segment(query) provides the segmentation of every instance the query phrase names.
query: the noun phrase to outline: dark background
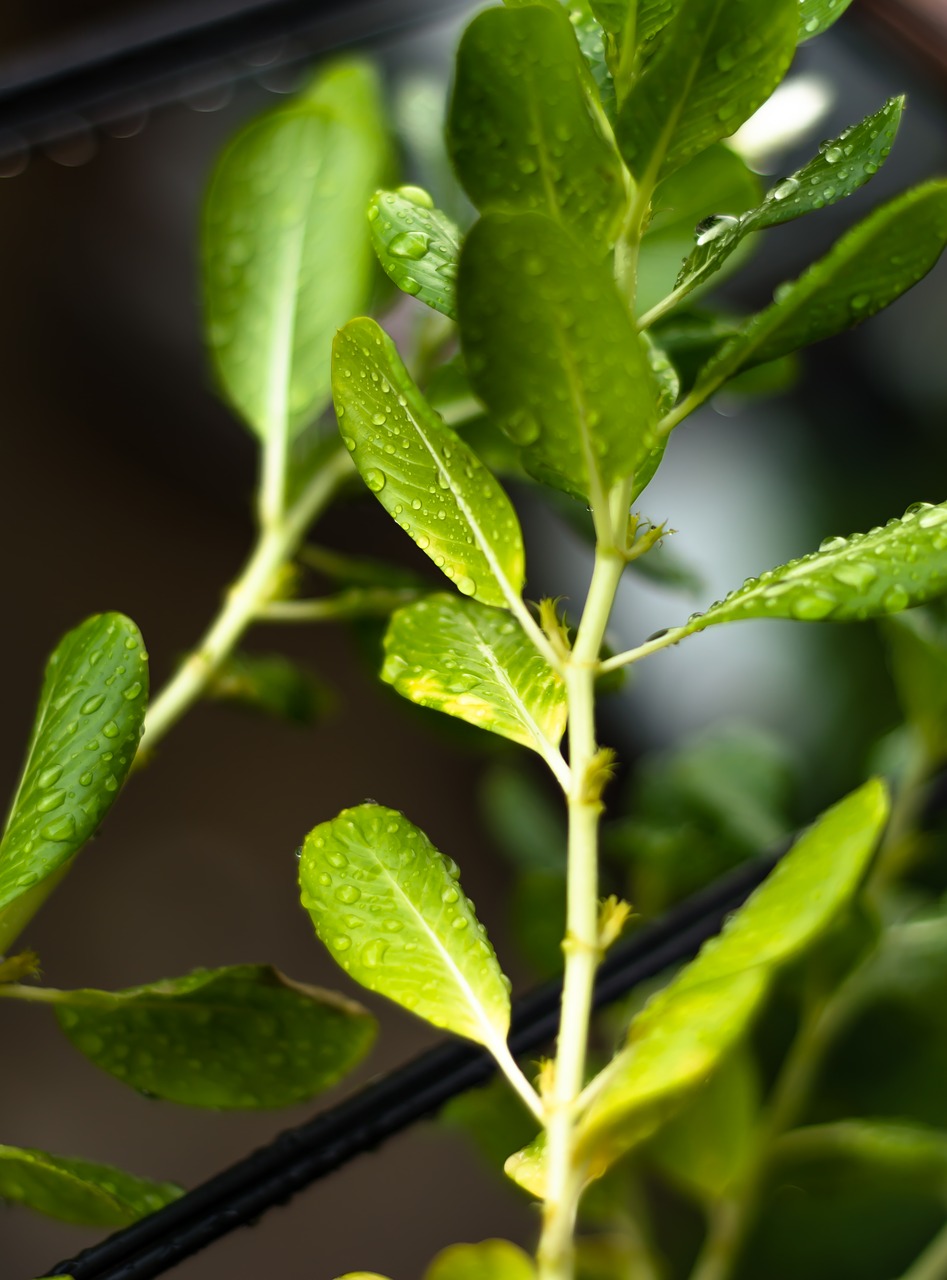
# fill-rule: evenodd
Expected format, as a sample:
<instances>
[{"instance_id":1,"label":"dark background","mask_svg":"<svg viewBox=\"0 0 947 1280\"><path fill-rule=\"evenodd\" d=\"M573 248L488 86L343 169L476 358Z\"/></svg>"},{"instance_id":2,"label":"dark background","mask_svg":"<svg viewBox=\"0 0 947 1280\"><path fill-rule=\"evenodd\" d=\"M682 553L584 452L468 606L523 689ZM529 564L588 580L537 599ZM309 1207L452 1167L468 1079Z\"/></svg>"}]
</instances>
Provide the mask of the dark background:
<instances>
[{"instance_id":1,"label":"dark background","mask_svg":"<svg viewBox=\"0 0 947 1280\"><path fill-rule=\"evenodd\" d=\"M242 121L276 99L254 79L226 93L156 111L142 132L120 141L89 134L0 184L0 482L3 708L0 730L0 777L13 789L45 657L63 632L93 610L120 609L135 618L147 638L157 688L206 625L251 544L252 441L214 396L202 354L195 236L202 189L218 148ZM271 960L299 980L343 986L296 901L294 850L313 823L369 796L401 808L462 865L464 884L504 954L504 870L471 810L479 757L450 752L368 676L350 636L315 627L254 635L256 647L281 649L306 661L339 689L338 714L307 732L214 706L193 710L129 786L102 833L22 939L40 952L50 985L122 987L206 965ZM943 268L868 328L811 352L792 399L709 409L680 432L648 503L677 527L680 552L700 563L707 584L702 602L827 535L879 523L914 500L944 501L947 297ZM812 808L858 778L871 740L895 721L881 650L870 630L752 625L702 637L691 649L660 656L608 714L608 739L630 756L734 713L782 731L794 742ZM529 1243L534 1212L454 1138L427 1125L355 1164L250 1231L242 1231L176 1270L183 1280L323 1280L360 1267L411 1280L443 1244L498 1234ZM312 1110L252 1115L191 1112L134 1096L73 1053L42 1009L5 1004L0 1058L1 1140L123 1165L138 1173L193 1184ZM844 225L889 193L946 168L944 86L859 18L852 16L801 55L802 66L830 76L837 102L816 136L830 136L905 88L912 98L896 153L869 191L796 227L768 234L733 301L762 306L773 286L819 254ZM96 1237L13 1209L0 1215L0 1275L25 1280ZM129 4L7 3L0 31L10 54L87 30ZM527 531L535 568L530 591L581 594L586 569L579 545L541 518ZM369 498L328 518L320 536L328 544L416 559ZM393 87L418 70L446 76L455 23L448 19L380 48ZM623 645L679 617L699 602L628 588L615 627ZM373 1001L383 1018L381 1040L363 1075L384 1071L434 1039L412 1018ZM812 150L811 138L785 167Z\"/></svg>"}]
</instances>

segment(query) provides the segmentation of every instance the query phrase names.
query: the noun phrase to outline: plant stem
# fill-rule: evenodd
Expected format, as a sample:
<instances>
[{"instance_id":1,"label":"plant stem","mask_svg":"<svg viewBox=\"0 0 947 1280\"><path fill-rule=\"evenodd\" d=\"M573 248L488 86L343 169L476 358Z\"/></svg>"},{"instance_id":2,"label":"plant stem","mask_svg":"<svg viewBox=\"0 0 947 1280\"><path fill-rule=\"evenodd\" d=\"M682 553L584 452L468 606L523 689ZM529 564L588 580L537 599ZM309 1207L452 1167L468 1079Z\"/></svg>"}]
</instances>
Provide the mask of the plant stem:
<instances>
[{"instance_id":1,"label":"plant stem","mask_svg":"<svg viewBox=\"0 0 947 1280\"><path fill-rule=\"evenodd\" d=\"M602 540L600 536L591 583L576 641L565 670L569 718L570 784L568 794L569 837L568 842L567 931L564 942L565 968L556 1061L551 1092L546 1099L547 1189L538 1259L540 1280L572 1280L574 1259L573 1232L583 1177L574 1160L576 1102L583 1088L594 976L599 960L598 917L598 824L602 804L591 774L597 750L594 716L594 684L599 665L598 657L625 561L618 549Z\"/></svg>"},{"instance_id":2,"label":"plant stem","mask_svg":"<svg viewBox=\"0 0 947 1280\"><path fill-rule=\"evenodd\" d=\"M279 518L262 527L254 549L242 572L227 593L223 608L205 635L152 704L146 716L143 740L144 751L150 751L203 692L212 676L232 651L244 631L265 605L278 570L295 552L312 520L326 507L352 468L348 455L341 446L325 462L291 507Z\"/></svg>"},{"instance_id":3,"label":"plant stem","mask_svg":"<svg viewBox=\"0 0 947 1280\"><path fill-rule=\"evenodd\" d=\"M353 618L387 616L397 609L418 600L423 593L413 588L381 588L353 588L322 599L277 601L265 605L257 611L256 618L262 622L287 623L309 623Z\"/></svg>"},{"instance_id":4,"label":"plant stem","mask_svg":"<svg viewBox=\"0 0 947 1280\"><path fill-rule=\"evenodd\" d=\"M947 1280L947 1226L945 1226L903 1275L900 1280Z\"/></svg>"}]
</instances>

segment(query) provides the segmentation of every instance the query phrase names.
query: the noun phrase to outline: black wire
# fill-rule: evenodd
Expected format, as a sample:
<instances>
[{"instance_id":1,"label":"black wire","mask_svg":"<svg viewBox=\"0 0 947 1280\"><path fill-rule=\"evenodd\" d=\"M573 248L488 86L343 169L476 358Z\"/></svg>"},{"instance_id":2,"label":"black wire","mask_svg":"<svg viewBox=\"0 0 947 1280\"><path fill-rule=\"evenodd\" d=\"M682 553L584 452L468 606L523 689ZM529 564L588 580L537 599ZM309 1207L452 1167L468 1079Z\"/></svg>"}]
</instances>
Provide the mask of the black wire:
<instances>
[{"instance_id":1,"label":"black wire","mask_svg":"<svg viewBox=\"0 0 947 1280\"><path fill-rule=\"evenodd\" d=\"M295 1193L438 1110L453 1097L490 1079L496 1066L485 1051L452 1041L429 1051L300 1126L286 1132L169 1205L44 1273L46 1277L66 1274L76 1280L151 1280L240 1226L253 1224L267 1209L286 1203ZM768 874L779 857L774 855L750 861L613 948L600 968L595 987L595 1008L611 1003L643 981L692 956L704 940L718 932L722 922ZM562 980L555 979L515 1002L510 1043L514 1056L525 1055L552 1040L558 1023Z\"/></svg>"},{"instance_id":2,"label":"black wire","mask_svg":"<svg viewBox=\"0 0 947 1280\"><path fill-rule=\"evenodd\" d=\"M158 8L19 61L0 65L0 160L71 136L91 125L104 126L267 69L259 65L259 50L271 50L276 61L295 60L357 41L361 42L447 14L460 0L228 0L191 0L187 5Z\"/></svg>"}]
</instances>

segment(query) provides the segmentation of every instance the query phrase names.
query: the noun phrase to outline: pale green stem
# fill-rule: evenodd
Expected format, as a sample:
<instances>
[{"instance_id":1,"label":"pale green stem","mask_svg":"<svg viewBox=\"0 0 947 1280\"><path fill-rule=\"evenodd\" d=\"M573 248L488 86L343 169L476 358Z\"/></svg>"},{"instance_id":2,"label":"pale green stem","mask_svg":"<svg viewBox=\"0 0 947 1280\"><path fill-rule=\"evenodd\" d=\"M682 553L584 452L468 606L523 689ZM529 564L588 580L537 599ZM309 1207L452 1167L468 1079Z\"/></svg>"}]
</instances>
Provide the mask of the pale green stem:
<instances>
[{"instance_id":1,"label":"pale green stem","mask_svg":"<svg viewBox=\"0 0 947 1280\"><path fill-rule=\"evenodd\" d=\"M275 601L262 606L255 615L256 621L282 623L308 623L364 617L386 616L401 607L419 599L424 593L412 588L355 588L324 599Z\"/></svg>"},{"instance_id":2,"label":"pale green stem","mask_svg":"<svg viewBox=\"0 0 947 1280\"><path fill-rule=\"evenodd\" d=\"M907 1271L903 1273L901 1280L947 1280L947 1226L945 1226Z\"/></svg>"},{"instance_id":3,"label":"pale green stem","mask_svg":"<svg viewBox=\"0 0 947 1280\"><path fill-rule=\"evenodd\" d=\"M0 987L0 998L8 998L30 1003L53 1005L63 1003L78 1007L103 1008L115 1008L118 997L108 992L80 991L76 992L38 986L28 986L16 983L2 983Z\"/></svg>"},{"instance_id":4,"label":"pale green stem","mask_svg":"<svg viewBox=\"0 0 947 1280\"><path fill-rule=\"evenodd\" d=\"M182 715L202 694L211 678L233 649L243 633L267 601L278 571L293 555L312 521L329 503L341 484L351 473L352 465L348 455L341 447L330 456L296 501L276 522L262 528L256 545L242 573L227 593L224 607L201 641L150 707L145 720L143 748L149 752Z\"/></svg>"},{"instance_id":5,"label":"pale green stem","mask_svg":"<svg viewBox=\"0 0 947 1280\"><path fill-rule=\"evenodd\" d=\"M542 1100L513 1057L505 1041L498 1041L487 1046L501 1071L525 1105L537 1121L542 1124L545 1118L545 1112Z\"/></svg>"},{"instance_id":6,"label":"pale green stem","mask_svg":"<svg viewBox=\"0 0 947 1280\"><path fill-rule=\"evenodd\" d=\"M594 686L599 664L598 657L625 562L615 546L601 543L602 531L585 609L565 672L569 717L570 785L568 795L569 834L568 841L567 932L564 942L565 964L559 1033L552 1087L546 1099L547 1185L542 1234L537 1258L540 1280L571 1280L574 1267L573 1232L583 1176L575 1161L576 1104L583 1088L594 978L599 959L598 918L598 823L602 802L590 776L597 749L594 716Z\"/></svg>"},{"instance_id":7,"label":"pale green stem","mask_svg":"<svg viewBox=\"0 0 947 1280\"><path fill-rule=\"evenodd\" d=\"M603 674L638 661L652 653L676 644L688 634L684 626L671 629L633 649L620 653L602 661L599 670Z\"/></svg>"},{"instance_id":8,"label":"pale green stem","mask_svg":"<svg viewBox=\"0 0 947 1280\"><path fill-rule=\"evenodd\" d=\"M641 317L638 321L638 331L646 330L665 314L673 308L690 290L691 285L679 287L666 296Z\"/></svg>"}]
</instances>

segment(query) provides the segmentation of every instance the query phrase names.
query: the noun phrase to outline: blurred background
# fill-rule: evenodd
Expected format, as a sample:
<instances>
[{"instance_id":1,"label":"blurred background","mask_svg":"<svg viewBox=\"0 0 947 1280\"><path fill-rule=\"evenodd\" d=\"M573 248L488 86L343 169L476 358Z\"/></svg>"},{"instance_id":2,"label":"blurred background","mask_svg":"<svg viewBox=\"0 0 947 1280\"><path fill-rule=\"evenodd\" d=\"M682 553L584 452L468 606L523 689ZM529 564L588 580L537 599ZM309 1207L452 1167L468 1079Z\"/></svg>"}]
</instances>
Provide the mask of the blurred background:
<instances>
[{"instance_id":1,"label":"blurred background","mask_svg":"<svg viewBox=\"0 0 947 1280\"><path fill-rule=\"evenodd\" d=\"M104 126L74 115L35 138L0 130L5 178L0 184L0 395L0 553L3 599L0 776L12 790L31 721L44 658L63 632L92 611L118 608L137 620L148 642L156 688L202 631L251 544L254 443L215 396L202 350L197 232L202 191L219 148L240 124L298 86L319 43L348 44L381 61L397 119L436 139L457 31L473 6L458 1L415 10L388 2L343 7L327 35L316 22L265 42L220 73L181 81L154 110L129 91L125 114ZM26 935L51 985L123 987L207 965L268 960L302 981L343 986L297 903L294 851L311 825L368 796L401 808L463 866L464 883L506 960L505 865L470 799L490 761L460 737L447 752L444 737L373 680L362 649L341 629L271 629L251 637L250 648L281 649L312 667L336 692L336 711L306 731L207 704L174 730ZM672 549L697 580L686 592L630 580L615 618L614 645L625 648L769 566L811 549L825 536L878 525L913 501L947 499L947 281L944 266L867 327L807 353L791 393L778 399L722 397L676 433L663 470L643 501L647 516L676 528ZM766 623L716 630L643 666L639 677L606 705L606 739L630 762L735 717L784 738L796 769L800 821L858 779L875 741L897 721L880 642L872 629ZM411 1280L443 1244L495 1234L530 1243L534 1211L453 1134L425 1125L176 1269L182 1280L254 1280L267 1275L322 1280L356 1267ZM892 158L867 189L837 207L765 235L750 265L725 290L733 308L751 310L827 248L838 232L888 195L947 169L947 42L940 0L917 4L918 19L890 4L887 23L857 0L844 21L800 53L795 73L809 88L785 107L791 138L756 158L775 177L809 157L815 145L906 90L910 105ZM71 1051L41 1008L4 1006L0 1085L0 1140L127 1166L135 1172L192 1185L314 1110L244 1115L183 1111L130 1094ZM59 59L99 48L116 20L139 34L194 21L196 6L11 0L0 15L0 107ZM526 498L531 593L582 597L588 567L584 544ZM11 1208L0 1212L2 1276L27 1280L95 1237ZM329 516L320 533L325 545L388 556L416 568L422 558L368 497ZM362 1077L384 1072L434 1039L411 1017L372 1001L384 1029ZM513 958L507 966L522 986L530 972Z\"/></svg>"}]
</instances>

